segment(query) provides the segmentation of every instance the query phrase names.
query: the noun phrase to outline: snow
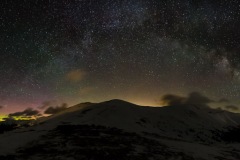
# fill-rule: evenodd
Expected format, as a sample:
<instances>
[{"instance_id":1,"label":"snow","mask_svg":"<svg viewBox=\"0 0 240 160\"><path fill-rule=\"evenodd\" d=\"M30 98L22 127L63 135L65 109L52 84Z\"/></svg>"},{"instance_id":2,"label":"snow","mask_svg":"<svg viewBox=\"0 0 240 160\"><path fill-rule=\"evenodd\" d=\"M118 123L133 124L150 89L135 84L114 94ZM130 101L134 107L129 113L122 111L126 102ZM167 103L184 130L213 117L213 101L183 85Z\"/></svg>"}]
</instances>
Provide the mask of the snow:
<instances>
[{"instance_id":1,"label":"snow","mask_svg":"<svg viewBox=\"0 0 240 160\"><path fill-rule=\"evenodd\" d=\"M42 118L36 121L36 125L29 128L19 129L0 135L0 155L14 153L16 149L27 144L33 140L37 140L40 136L45 135L48 131L53 130L56 126L64 124L70 124L74 125L83 124L91 124L100 125L119 128L131 132L135 132L143 136L156 135L155 137L151 137L165 144L171 148L191 155L196 158L215 159L214 157L222 157L223 150L230 150L229 148L233 148L239 147L239 143L232 145L227 149L219 142L215 142L213 138L213 131L224 131L228 127L235 127L240 126L240 116L239 114L216 110L205 107L187 106L148 107L144 106L140 106L120 100L112 100L96 104L88 103L80 104L72 107L60 113L48 117Z\"/></svg>"}]
</instances>

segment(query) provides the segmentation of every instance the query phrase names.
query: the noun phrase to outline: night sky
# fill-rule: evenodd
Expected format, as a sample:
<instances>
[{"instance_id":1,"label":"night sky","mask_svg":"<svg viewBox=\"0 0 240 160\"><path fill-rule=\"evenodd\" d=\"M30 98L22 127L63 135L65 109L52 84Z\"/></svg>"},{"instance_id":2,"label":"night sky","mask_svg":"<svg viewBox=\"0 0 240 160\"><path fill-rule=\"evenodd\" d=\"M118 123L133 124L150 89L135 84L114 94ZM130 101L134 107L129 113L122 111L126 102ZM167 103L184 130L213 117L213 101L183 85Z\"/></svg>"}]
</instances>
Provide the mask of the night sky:
<instances>
[{"instance_id":1,"label":"night sky","mask_svg":"<svg viewBox=\"0 0 240 160\"><path fill-rule=\"evenodd\" d=\"M198 1L182 0L170 0L166 1L154 0L24 0L20 1L12 0L2 0L0 6L0 33L0 76L0 113L4 114L23 110L30 107L36 109L44 105L55 105L63 103L71 105L86 101L97 102L118 98L142 105L158 105L159 99L166 94L173 94L184 96L192 92L198 92L216 101L220 99L225 102L230 102L234 105L239 105L240 99L240 2L236 0L202 0Z\"/></svg>"}]
</instances>

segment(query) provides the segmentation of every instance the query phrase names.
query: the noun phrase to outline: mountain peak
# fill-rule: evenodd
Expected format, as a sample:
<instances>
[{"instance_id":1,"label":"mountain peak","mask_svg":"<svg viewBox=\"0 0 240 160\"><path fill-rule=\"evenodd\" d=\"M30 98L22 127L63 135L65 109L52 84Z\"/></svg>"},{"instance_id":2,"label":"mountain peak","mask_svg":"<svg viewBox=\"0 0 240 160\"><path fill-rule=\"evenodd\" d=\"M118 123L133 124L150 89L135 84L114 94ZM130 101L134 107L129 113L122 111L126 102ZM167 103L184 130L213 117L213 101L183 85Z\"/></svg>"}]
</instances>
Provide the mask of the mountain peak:
<instances>
[{"instance_id":1,"label":"mountain peak","mask_svg":"<svg viewBox=\"0 0 240 160\"><path fill-rule=\"evenodd\" d=\"M105 103L113 105L136 105L134 104L120 99L114 99L107 101L101 103Z\"/></svg>"}]
</instances>

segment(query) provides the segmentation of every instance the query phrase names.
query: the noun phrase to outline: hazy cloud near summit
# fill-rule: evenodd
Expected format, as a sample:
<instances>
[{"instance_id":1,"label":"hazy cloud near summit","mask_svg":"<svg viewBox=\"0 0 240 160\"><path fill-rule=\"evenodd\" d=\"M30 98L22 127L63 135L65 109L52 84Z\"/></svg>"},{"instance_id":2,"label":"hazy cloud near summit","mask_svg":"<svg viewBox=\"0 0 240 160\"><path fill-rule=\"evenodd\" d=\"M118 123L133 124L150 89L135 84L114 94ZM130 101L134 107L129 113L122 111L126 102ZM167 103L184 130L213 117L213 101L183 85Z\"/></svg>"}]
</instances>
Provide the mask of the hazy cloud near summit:
<instances>
[{"instance_id":1,"label":"hazy cloud near summit","mask_svg":"<svg viewBox=\"0 0 240 160\"><path fill-rule=\"evenodd\" d=\"M208 106L209 103L214 102L214 101L207 97L197 92L193 92L189 94L188 97L183 97L176 95L171 94L167 94L161 97L161 99L160 103L163 105L173 106L180 105L195 105L204 106Z\"/></svg>"},{"instance_id":2,"label":"hazy cloud near summit","mask_svg":"<svg viewBox=\"0 0 240 160\"><path fill-rule=\"evenodd\" d=\"M167 94L163 96L162 95L161 101L160 103L164 105L168 105L171 106L184 104L184 101L186 101L186 97L182 97L177 95Z\"/></svg>"},{"instance_id":3,"label":"hazy cloud near summit","mask_svg":"<svg viewBox=\"0 0 240 160\"><path fill-rule=\"evenodd\" d=\"M232 105L227 105L229 106L225 106L225 109L233 111L236 111L240 109L236 106Z\"/></svg>"},{"instance_id":4,"label":"hazy cloud near summit","mask_svg":"<svg viewBox=\"0 0 240 160\"><path fill-rule=\"evenodd\" d=\"M184 105L191 105L204 106L208 107L208 104L211 103L215 102L216 103L227 103L231 102L227 99L223 98L217 101L215 101L205 96L200 93L196 92L192 92L186 97L184 97L172 94L167 94L162 96L160 102L161 105L173 106ZM239 109L240 108L234 105L228 105L226 106L221 108L221 107L217 108L220 109L231 111L238 111Z\"/></svg>"},{"instance_id":5,"label":"hazy cloud near summit","mask_svg":"<svg viewBox=\"0 0 240 160\"><path fill-rule=\"evenodd\" d=\"M51 106L47 108L44 112L46 114L55 114L65 110L69 107L68 106L66 103L64 103L60 106L54 106L56 107Z\"/></svg>"}]
</instances>

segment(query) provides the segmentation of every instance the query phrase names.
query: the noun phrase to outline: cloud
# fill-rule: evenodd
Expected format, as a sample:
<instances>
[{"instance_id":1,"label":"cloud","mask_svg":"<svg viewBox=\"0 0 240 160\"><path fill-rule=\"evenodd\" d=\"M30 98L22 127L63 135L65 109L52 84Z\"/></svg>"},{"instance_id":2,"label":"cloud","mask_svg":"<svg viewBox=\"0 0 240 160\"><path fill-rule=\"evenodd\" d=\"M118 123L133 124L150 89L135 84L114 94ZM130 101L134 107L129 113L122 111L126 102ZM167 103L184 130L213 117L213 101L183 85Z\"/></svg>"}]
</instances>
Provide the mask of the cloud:
<instances>
[{"instance_id":1,"label":"cloud","mask_svg":"<svg viewBox=\"0 0 240 160\"><path fill-rule=\"evenodd\" d=\"M66 78L67 81L75 83L80 82L83 78L84 80L85 75L86 77L86 72L85 71L80 69L75 69L77 70L72 70L67 73L65 78Z\"/></svg>"},{"instance_id":2,"label":"cloud","mask_svg":"<svg viewBox=\"0 0 240 160\"><path fill-rule=\"evenodd\" d=\"M200 105L206 105L212 102L214 102L214 101L205 96L204 96L197 92L194 92L190 93L186 100L185 104Z\"/></svg>"},{"instance_id":3,"label":"cloud","mask_svg":"<svg viewBox=\"0 0 240 160\"><path fill-rule=\"evenodd\" d=\"M227 105L229 106L225 106L225 109L235 111L239 110L240 109L236 106L232 105Z\"/></svg>"},{"instance_id":4,"label":"cloud","mask_svg":"<svg viewBox=\"0 0 240 160\"><path fill-rule=\"evenodd\" d=\"M200 94L201 93L195 92L193 92L189 94L188 97L183 97L176 95L169 94L162 96L161 101L160 101L162 105L174 106L179 105L193 105L204 106L208 106L209 103L214 102L214 101L207 97Z\"/></svg>"},{"instance_id":5,"label":"cloud","mask_svg":"<svg viewBox=\"0 0 240 160\"><path fill-rule=\"evenodd\" d=\"M168 94L163 96L162 95L161 101L160 103L164 105L168 105L172 106L176 105L180 105L184 103L185 100L186 102L186 98L184 97L177 96L177 95Z\"/></svg>"},{"instance_id":6,"label":"cloud","mask_svg":"<svg viewBox=\"0 0 240 160\"><path fill-rule=\"evenodd\" d=\"M67 109L68 107L69 106L65 103L64 102L61 106L57 106L53 107L51 106L47 108L44 112L46 114L55 114L63 111Z\"/></svg>"},{"instance_id":7,"label":"cloud","mask_svg":"<svg viewBox=\"0 0 240 160\"><path fill-rule=\"evenodd\" d=\"M28 117L35 116L39 116L40 114L38 110L35 110L31 108L29 108L25 109L25 110L21 112L17 112L9 114L10 117L15 116L24 116Z\"/></svg>"},{"instance_id":8,"label":"cloud","mask_svg":"<svg viewBox=\"0 0 240 160\"><path fill-rule=\"evenodd\" d=\"M222 111L223 111L222 107L218 107L215 109Z\"/></svg>"},{"instance_id":9,"label":"cloud","mask_svg":"<svg viewBox=\"0 0 240 160\"><path fill-rule=\"evenodd\" d=\"M4 107L5 106L0 106L0 109L3 109Z\"/></svg>"},{"instance_id":10,"label":"cloud","mask_svg":"<svg viewBox=\"0 0 240 160\"><path fill-rule=\"evenodd\" d=\"M225 98L222 98L217 102L222 103L229 103L230 101L229 100Z\"/></svg>"},{"instance_id":11,"label":"cloud","mask_svg":"<svg viewBox=\"0 0 240 160\"><path fill-rule=\"evenodd\" d=\"M50 106L50 104L51 106L53 102L51 101L45 101L41 104L42 105L37 108L42 109L44 109Z\"/></svg>"}]
</instances>

